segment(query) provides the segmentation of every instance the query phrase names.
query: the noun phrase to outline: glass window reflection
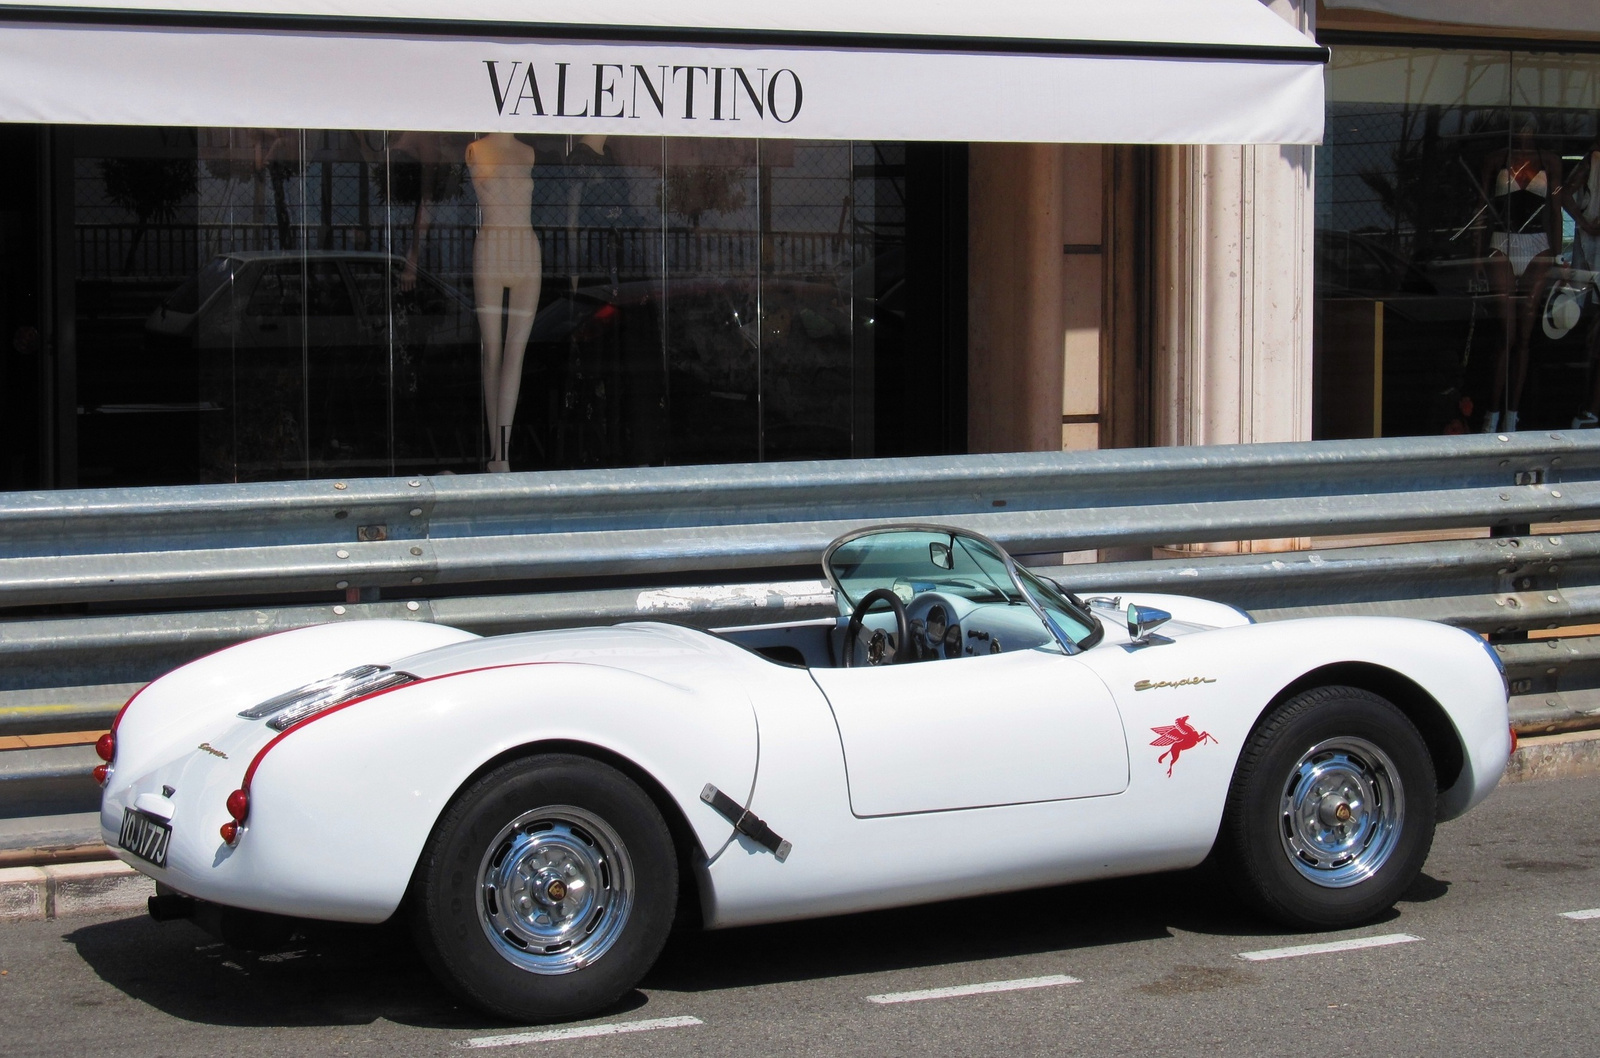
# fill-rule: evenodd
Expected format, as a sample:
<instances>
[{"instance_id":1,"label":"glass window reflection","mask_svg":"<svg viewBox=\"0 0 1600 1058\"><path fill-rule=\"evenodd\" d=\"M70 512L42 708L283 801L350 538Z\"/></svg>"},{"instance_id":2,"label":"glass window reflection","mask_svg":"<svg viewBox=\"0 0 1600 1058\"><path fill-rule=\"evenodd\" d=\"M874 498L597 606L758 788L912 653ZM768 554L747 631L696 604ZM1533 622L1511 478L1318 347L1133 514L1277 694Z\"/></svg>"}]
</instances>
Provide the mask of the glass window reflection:
<instances>
[{"instance_id":1,"label":"glass window reflection","mask_svg":"<svg viewBox=\"0 0 1600 1058\"><path fill-rule=\"evenodd\" d=\"M1600 290L1580 219L1600 192L1587 190L1600 123L1600 55L1337 46L1328 73L1328 131L1317 158L1317 191L1314 434L1326 438L1600 426Z\"/></svg>"},{"instance_id":2,"label":"glass window reflection","mask_svg":"<svg viewBox=\"0 0 1600 1058\"><path fill-rule=\"evenodd\" d=\"M70 217L77 245L78 482L84 486L756 461L948 450L944 415L905 417L884 365L905 354L906 149L898 144L294 129L128 129L73 129L74 191Z\"/></svg>"}]
</instances>

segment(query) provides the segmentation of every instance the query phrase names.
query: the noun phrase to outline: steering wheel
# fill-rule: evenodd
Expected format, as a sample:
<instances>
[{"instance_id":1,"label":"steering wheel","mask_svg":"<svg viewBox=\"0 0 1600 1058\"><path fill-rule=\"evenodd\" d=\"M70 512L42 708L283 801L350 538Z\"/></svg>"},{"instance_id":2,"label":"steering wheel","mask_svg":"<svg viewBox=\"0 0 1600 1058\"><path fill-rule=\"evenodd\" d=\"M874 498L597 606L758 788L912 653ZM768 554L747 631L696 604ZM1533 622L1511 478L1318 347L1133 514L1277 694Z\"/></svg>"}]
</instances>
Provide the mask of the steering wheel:
<instances>
[{"instance_id":1,"label":"steering wheel","mask_svg":"<svg viewBox=\"0 0 1600 1058\"><path fill-rule=\"evenodd\" d=\"M896 653L909 645L909 625L905 606L897 594L890 588L877 588L865 595L854 609L847 625L843 643L843 667L854 667L855 646L862 629L865 616L878 602L888 602L895 616L897 639L889 644L885 633L875 630L867 645L867 663L871 665L892 664L896 659Z\"/></svg>"}]
</instances>

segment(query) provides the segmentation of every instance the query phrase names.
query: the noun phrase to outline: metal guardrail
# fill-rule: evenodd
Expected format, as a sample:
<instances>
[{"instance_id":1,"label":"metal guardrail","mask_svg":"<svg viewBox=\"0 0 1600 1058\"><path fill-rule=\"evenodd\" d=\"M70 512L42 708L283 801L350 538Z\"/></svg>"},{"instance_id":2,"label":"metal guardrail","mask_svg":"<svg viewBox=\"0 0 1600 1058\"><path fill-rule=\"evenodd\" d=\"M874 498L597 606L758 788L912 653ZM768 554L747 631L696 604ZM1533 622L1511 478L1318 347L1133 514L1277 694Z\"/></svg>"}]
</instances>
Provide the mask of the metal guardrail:
<instances>
[{"instance_id":1,"label":"metal guardrail","mask_svg":"<svg viewBox=\"0 0 1600 1058\"><path fill-rule=\"evenodd\" d=\"M1576 433L1469 437L674 468L15 494L0 497L0 608L70 602L145 601L359 588L396 589L604 575L722 574L755 567L813 567L823 546L842 531L870 521L935 517L986 532L1019 553L1300 536L1482 527L1600 518L1600 442Z\"/></svg>"},{"instance_id":2,"label":"metal guardrail","mask_svg":"<svg viewBox=\"0 0 1600 1058\"><path fill-rule=\"evenodd\" d=\"M1526 632L1600 621L1600 533L1559 531L1567 523L1600 519L1600 431L1193 448L1021 454L481 476L298 482L0 495L0 735L96 726L108 719L126 689L194 656L267 632L325 621L378 616L441 622L488 633L661 616L707 627L832 613L832 598L816 579L767 583L774 569L815 579L817 556L832 537L868 522L932 519L978 529L1025 556L1146 545L1488 528L1495 538L1062 566L1049 571L1072 590L1178 592L1229 601L1266 620L1326 613L1385 613L1431 618L1512 640ZM1567 639L1499 646L1517 684L1519 721L1529 732L1600 724L1600 640Z\"/></svg>"}]
</instances>

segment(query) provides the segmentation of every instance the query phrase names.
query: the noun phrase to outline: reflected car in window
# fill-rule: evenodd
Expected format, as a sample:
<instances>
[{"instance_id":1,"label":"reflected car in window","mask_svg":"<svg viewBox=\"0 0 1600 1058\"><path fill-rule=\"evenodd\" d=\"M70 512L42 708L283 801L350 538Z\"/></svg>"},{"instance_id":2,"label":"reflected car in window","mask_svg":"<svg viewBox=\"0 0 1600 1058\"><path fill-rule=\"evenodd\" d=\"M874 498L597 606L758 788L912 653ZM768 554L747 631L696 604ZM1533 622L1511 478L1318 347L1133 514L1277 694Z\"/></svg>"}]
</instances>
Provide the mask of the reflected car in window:
<instances>
[{"instance_id":1,"label":"reflected car in window","mask_svg":"<svg viewBox=\"0 0 1600 1058\"><path fill-rule=\"evenodd\" d=\"M372 252L256 252L220 255L171 294L144 321L150 342L190 349L194 355L202 403L214 411L201 420L201 471L207 480L239 480L339 474L476 468L480 443L476 321L469 299L424 270L406 282L402 257Z\"/></svg>"},{"instance_id":2,"label":"reflected car in window","mask_svg":"<svg viewBox=\"0 0 1600 1058\"><path fill-rule=\"evenodd\" d=\"M604 413L617 426L594 436L593 445L611 444L610 455L594 462L718 462L732 459L839 458L851 455L849 414L854 344L849 284L735 276L706 277L587 286L557 297L538 314L530 342L529 362L545 365L549 383L560 388L555 404L569 416L593 423ZM603 378L610 403L597 406L593 396ZM765 434L765 448L758 453L758 435Z\"/></svg>"}]
</instances>

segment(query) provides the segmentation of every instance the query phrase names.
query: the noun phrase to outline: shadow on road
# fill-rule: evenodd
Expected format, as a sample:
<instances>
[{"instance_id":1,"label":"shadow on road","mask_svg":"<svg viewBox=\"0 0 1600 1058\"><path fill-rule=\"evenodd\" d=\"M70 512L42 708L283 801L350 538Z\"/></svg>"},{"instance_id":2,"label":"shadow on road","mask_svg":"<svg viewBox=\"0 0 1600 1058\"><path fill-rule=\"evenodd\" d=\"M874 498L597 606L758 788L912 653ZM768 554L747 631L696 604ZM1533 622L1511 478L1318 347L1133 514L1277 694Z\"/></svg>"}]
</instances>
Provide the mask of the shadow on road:
<instances>
[{"instance_id":1,"label":"shadow on road","mask_svg":"<svg viewBox=\"0 0 1600 1058\"><path fill-rule=\"evenodd\" d=\"M425 1027L468 1029L498 1027L500 1023L462 1003L434 979L401 929L390 927L348 927L312 924L285 949L269 953L245 952L220 943L189 922L158 923L142 916L80 927L64 937L100 978L135 999L177 1018L201 1024L261 1027L364 1025L381 1019Z\"/></svg>"},{"instance_id":2,"label":"shadow on road","mask_svg":"<svg viewBox=\"0 0 1600 1058\"><path fill-rule=\"evenodd\" d=\"M644 985L672 994L940 965L1166 938L1175 930L1214 935L1269 938L1284 933L1240 907L1214 872L1205 869L993 895L911 908L723 931L676 934ZM288 949L263 955L226 947L187 922L160 923L139 917L80 927L65 937L100 978L132 997L183 1021L234 1026L322 1026L367 1024L380 1019L421 1027L469 1030L499 1027L500 1023L461 1003L432 977L399 927L310 926ZM1442 896L1448 885L1424 875L1405 899L1420 902ZM633 991L610 1016L648 1006L647 995Z\"/></svg>"},{"instance_id":3,"label":"shadow on road","mask_svg":"<svg viewBox=\"0 0 1600 1058\"><path fill-rule=\"evenodd\" d=\"M1214 870L1205 865L1194 870L1008 893L909 908L674 937L644 985L670 991L698 991L853 974L869 973L1163 939L1175 930L1206 935L1277 938L1287 931L1245 909ZM1391 910L1374 921L1391 921L1398 913Z\"/></svg>"}]
</instances>

